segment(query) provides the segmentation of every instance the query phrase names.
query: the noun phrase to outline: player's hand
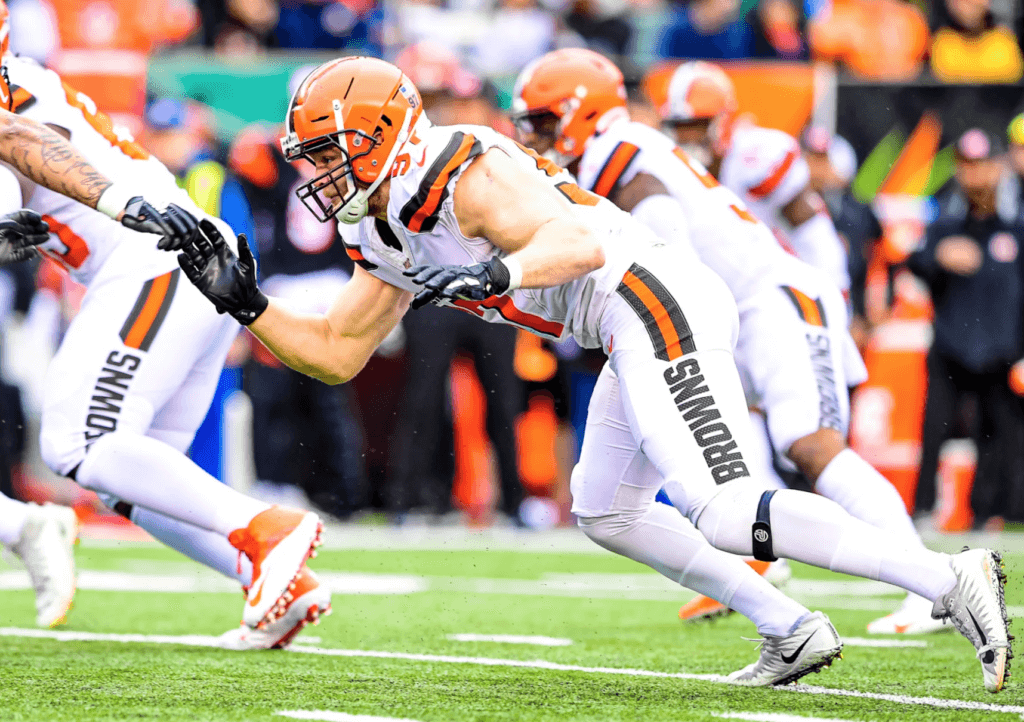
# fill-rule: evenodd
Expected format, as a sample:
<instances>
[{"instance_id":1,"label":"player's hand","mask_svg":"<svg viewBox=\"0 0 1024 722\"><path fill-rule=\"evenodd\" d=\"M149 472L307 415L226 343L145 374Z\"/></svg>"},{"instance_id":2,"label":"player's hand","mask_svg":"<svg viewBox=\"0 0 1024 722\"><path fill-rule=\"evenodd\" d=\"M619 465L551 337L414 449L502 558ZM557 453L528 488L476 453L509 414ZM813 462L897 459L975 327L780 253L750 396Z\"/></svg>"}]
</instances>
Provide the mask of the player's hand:
<instances>
[{"instance_id":1,"label":"player's hand","mask_svg":"<svg viewBox=\"0 0 1024 722\"><path fill-rule=\"evenodd\" d=\"M410 307L415 310L427 304L460 299L475 301L481 301L491 296L503 294L509 288L509 272L503 263L496 257L484 264L476 264L472 266L444 265L419 265L403 271L403 275L410 278L414 284L425 286L414 298Z\"/></svg>"},{"instance_id":2,"label":"player's hand","mask_svg":"<svg viewBox=\"0 0 1024 722\"><path fill-rule=\"evenodd\" d=\"M36 255L35 247L44 243L49 239L49 227L39 214L27 209L23 209L0 217L0 266L24 261Z\"/></svg>"},{"instance_id":3,"label":"player's hand","mask_svg":"<svg viewBox=\"0 0 1024 722\"><path fill-rule=\"evenodd\" d=\"M247 326L257 319L268 306L269 300L257 286L257 266L244 234L238 236L239 256L234 254L215 225L209 219L203 219L199 224L199 232L193 242L185 245L178 257L179 264L187 278L213 303L219 313L229 313L240 323Z\"/></svg>"},{"instance_id":4,"label":"player's hand","mask_svg":"<svg viewBox=\"0 0 1024 722\"><path fill-rule=\"evenodd\" d=\"M188 212L175 204L171 204L163 211L159 211L141 196L135 196L128 201L120 220L121 224L132 230L163 236L156 246L161 250L172 251L180 250L195 239L199 234L199 225L197 219Z\"/></svg>"},{"instance_id":5,"label":"player's hand","mask_svg":"<svg viewBox=\"0 0 1024 722\"><path fill-rule=\"evenodd\" d=\"M951 236L943 239L937 245L935 255L938 264L948 272L963 276L972 276L979 271L984 261L984 253L976 241L972 238L965 236Z\"/></svg>"}]
</instances>

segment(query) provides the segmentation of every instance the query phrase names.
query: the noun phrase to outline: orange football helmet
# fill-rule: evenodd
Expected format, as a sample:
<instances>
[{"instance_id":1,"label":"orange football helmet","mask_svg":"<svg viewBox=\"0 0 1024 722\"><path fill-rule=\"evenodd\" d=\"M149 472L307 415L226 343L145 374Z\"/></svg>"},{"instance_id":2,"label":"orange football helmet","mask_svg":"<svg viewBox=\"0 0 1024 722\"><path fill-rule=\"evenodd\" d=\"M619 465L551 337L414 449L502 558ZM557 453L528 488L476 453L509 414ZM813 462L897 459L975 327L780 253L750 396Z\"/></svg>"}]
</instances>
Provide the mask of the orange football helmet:
<instances>
[{"instance_id":1,"label":"orange football helmet","mask_svg":"<svg viewBox=\"0 0 1024 722\"><path fill-rule=\"evenodd\" d=\"M549 52L526 66L517 78L512 101L512 120L521 136L533 134L553 136L552 149L544 154L564 166L582 155L589 140L617 119L628 118L623 75L611 61L596 52L584 49L572 48Z\"/></svg>"},{"instance_id":2,"label":"orange football helmet","mask_svg":"<svg viewBox=\"0 0 1024 722\"><path fill-rule=\"evenodd\" d=\"M670 81L667 100L659 110L662 121L670 127L708 122L706 139L708 150L719 156L723 155L728 147L738 110L735 88L732 81L720 66L704 61L693 61L681 64L674 72ZM688 149L706 164L710 161L694 146Z\"/></svg>"},{"instance_id":3,"label":"orange football helmet","mask_svg":"<svg viewBox=\"0 0 1024 722\"><path fill-rule=\"evenodd\" d=\"M313 163L310 153L332 146L341 150L342 161L297 189L297 195L323 223L336 215L345 223L356 223L366 216L369 197L391 174L395 160L419 123L427 123L419 93L411 81L395 66L382 60L368 57L343 57L318 66L304 79L291 99L286 118L286 134L281 140L281 148L289 162L304 158ZM331 202L319 192L332 183L339 194L339 201Z\"/></svg>"}]
</instances>

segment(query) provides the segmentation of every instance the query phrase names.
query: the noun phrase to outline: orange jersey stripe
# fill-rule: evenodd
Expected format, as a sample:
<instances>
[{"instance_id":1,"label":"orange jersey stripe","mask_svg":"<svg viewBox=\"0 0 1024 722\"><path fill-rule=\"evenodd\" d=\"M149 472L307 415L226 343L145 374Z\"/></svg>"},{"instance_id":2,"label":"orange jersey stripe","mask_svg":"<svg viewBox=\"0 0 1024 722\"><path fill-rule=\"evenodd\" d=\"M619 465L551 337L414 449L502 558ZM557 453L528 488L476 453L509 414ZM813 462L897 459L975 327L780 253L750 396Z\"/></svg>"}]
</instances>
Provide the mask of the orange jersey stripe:
<instances>
[{"instance_id":1,"label":"orange jersey stripe","mask_svg":"<svg viewBox=\"0 0 1024 722\"><path fill-rule=\"evenodd\" d=\"M161 307L165 300L170 283L171 274L168 273L153 279L153 284L138 317L124 339L124 344L129 347L139 349L142 343L157 317Z\"/></svg>"},{"instance_id":2,"label":"orange jersey stripe","mask_svg":"<svg viewBox=\"0 0 1024 722\"><path fill-rule=\"evenodd\" d=\"M826 326L823 319L817 303L804 293L797 289L788 286L783 288L797 307L799 313L804 321L808 324L821 327Z\"/></svg>"},{"instance_id":3,"label":"orange jersey stripe","mask_svg":"<svg viewBox=\"0 0 1024 722\"><path fill-rule=\"evenodd\" d=\"M437 178L432 185L425 201L412 217L408 225L409 229L417 233L422 230L425 220L437 211L443 199L443 194L451 177L463 163L469 159L475 140L472 135L466 134L451 160L446 163Z\"/></svg>"},{"instance_id":4,"label":"orange jersey stripe","mask_svg":"<svg viewBox=\"0 0 1024 722\"><path fill-rule=\"evenodd\" d=\"M667 310L650 289L631 271L627 271L622 281L641 301L651 313L664 340L669 361L673 360L683 355L680 340Z\"/></svg>"},{"instance_id":5,"label":"orange jersey stripe","mask_svg":"<svg viewBox=\"0 0 1024 722\"><path fill-rule=\"evenodd\" d=\"M748 190L748 193L753 197L759 199L766 197L776 189L783 179L797 158L797 150L793 149L788 152L786 156L781 162L764 181Z\"/></svg>"},{"instance_id":6,"label":"orange jersey stripe","mask_svg":"<svg viewBox=\"0 0 1024 722\"><path fill-rule=\"evenodd\" d=\"M593 192L602 197L606 197L613 191L626 170L639 151L638 147L630 143L620 142L604 165L594 183Z\"/></svg>"},{"instance_id":7,"label":"orange jersey stripe","mask_svg":"<svg viewBox=\"0 0 1024 722\"><path fill-rule=\"evenodd\" d=\"M61 241L69 250L65 253L48 252L70 267L77 269L84 263L90 252L87 242L76 234L71 228L48 215L42 215L43 220L49 225L51 233L56 234Z\"/></svg>"},{"instance_id":8,"label":"orange jersey stripe","mask_svg":"<svg viewBox=\"0 0 1024 722\"><path fill-rule=\"evenodd\" d=\"M513 300L507 296L493 296L482 301L471 301L460 299L454 301L452 305L482 317L484 315L482 309L496 309L502 317L518 325L560 339L564 329L563 325L521 310L515 306Z\"/></svg>"}]
</instances>

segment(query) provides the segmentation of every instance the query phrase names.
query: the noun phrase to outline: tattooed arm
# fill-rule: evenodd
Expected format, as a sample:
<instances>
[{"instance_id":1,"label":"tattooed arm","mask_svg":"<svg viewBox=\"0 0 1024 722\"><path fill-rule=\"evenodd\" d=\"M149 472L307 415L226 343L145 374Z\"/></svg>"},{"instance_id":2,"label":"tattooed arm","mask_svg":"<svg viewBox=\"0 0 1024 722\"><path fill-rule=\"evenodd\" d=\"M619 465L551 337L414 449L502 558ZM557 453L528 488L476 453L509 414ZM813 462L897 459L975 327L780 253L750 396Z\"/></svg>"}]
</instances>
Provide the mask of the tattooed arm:
<instances>
[{"instance_id":1,"label":"tattooed arm","mask_svg":"<svg viewBox=\"0 0 1024 722\"><path fill-rule=\"evenodd\" d=\"M155 209L129 184L116 184L94 168L66 137L47 126L4 110L0 110L0 160L5 161L35 183L80 202L105 214L132 230L163 236L157 246L164 250L177 250L192 240L198 232L198 221L178 205L171 204L162 212Z\"/></svg>"}]
</instances>

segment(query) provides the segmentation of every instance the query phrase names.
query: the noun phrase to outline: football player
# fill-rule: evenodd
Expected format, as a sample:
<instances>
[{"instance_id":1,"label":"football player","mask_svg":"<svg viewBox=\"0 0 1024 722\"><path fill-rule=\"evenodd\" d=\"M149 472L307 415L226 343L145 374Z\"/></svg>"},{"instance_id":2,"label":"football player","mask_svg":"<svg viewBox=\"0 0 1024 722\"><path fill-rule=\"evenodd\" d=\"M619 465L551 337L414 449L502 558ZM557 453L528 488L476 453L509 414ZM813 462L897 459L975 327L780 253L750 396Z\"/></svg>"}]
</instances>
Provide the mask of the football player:
<instances>
[{"instance_id":1,"label":"football player","mask_svg":"<svg viewBox=\"0 0 1024 722\"><path fill-rule=\"evenodd\" d=\"M889 481L846 445L850 407L847 387L863 381L867 373L847 329L846 305L836 288L823 273L785 252L773 239L768 228L750 213L745 204L687 153L655 129L628 119L622 74L604 57L587 50L569 49L551 52L528 66L518 78L512 106L523 141L541 153L557 153L557 160L576 172L581 186L609 198L667 239L682 236L677 242L693 247L700 259L725 281L737 303L741 320L735 355L749 406L763 410L772 442L812 483L817 492L843 506L852 516L891 532L916 547L923 546L899 494ZM944 625L931 617L932 603L911 594L898 613L872 623L869 630L886 633L935 631ZM683 619L712 616L724 608L708 599L696 599L681 610ZM772 453L759 453L756 458L762 477L772 473ZM679 492L672 482L665 489L670 498Z\"/></svg>"},{"instance_id":2,"label":"football player","mask_svg":"<svg viewBox=\"0 0 1024 722\"><path fill-rule=\"evenodd\" d=\"M646 227L601 197L582 189L557 165L484 126L431 126L414 85L394 65L373 58L349 57L330 61L311 72L291 98L283 143L288 158L312 162L316 175L297 192L324 222L335 218L359 226L350 250L358 268L327 314L298 314L261 292L249 247L240 237L237 256L212 222L201 221L202 234L178 258L187 277L221 310L232 315L288 365L332 384L355 377L382 339L409 309L433 302L462 309L489 322L509 323L552 340L573 337L584 347L602 348L610 355L591 402L582 456L572 475L573 510L587 536L604 547L634 559L751 617L765 638L758 660L730 677L747 686L786 683L833 662L843 645L824 613L812 613L779 592L733 554L773 554L905 586L935 602L937 613L957 615L958 624L976 640L983 632L1001 678L1008 651L998 558L986 550L950 557L910 545L851 516L829 499L792 490L770 491L752 475L747 459L750 432L743 392L731 355L737 332L736 305L723 281L675 244L665 245ZM688 520L654 499L665 480L678 485L677 502ZM984 627L972 632L969 612Z\"/></svg>"},{"instance_id":3,"label":"football player","mask_svg":"<svg viewBox=\"0 0 1024 722\"><path fill-rule=\"evenodd\" d=\"M691 61L678 66L670 81L667 102L659 110L663 123L682 148L746 203L750 211L759 218L801 259L821 270L846 296L850 285L846 249L835 229L823 201L809 186L810 174L797 140L782 131L757 126L738 118L734 84L719 66L703 61Z\"/></svg>"},{"instance_id":4,"label":"football player","mask_svg":"<svg viewBox=\"0 0 1024 722\"><path fill-rule=\"evenodd\" d=\"M157 248L172 248L186 241L196 227L196 217L223 224L202 214L165 168L97 109L91 100L33 61L7 55L6 35L1 34L10 112L48 126L43 132L1 135L6 168L0 175L2 212L23 204L40 214L49 226L49 240L38 247L89 289L48 370L40 437L42 457L51 469L98 493L106 503L172 547L240 581L247 592L242 629L230 633L224 644L240 648L286 645L293 634L328 610L330 595L304 564L320 541L322 525L316 514L270 506L238 493L202 471L185 454L209 405L234 332L189 283L179 283L180 272L171 258ZM28 174L46 182L46 172L57 173L52 189L27 181ZM0 122L17 126L8 113Z\"/></svg>"}]
</instances>

